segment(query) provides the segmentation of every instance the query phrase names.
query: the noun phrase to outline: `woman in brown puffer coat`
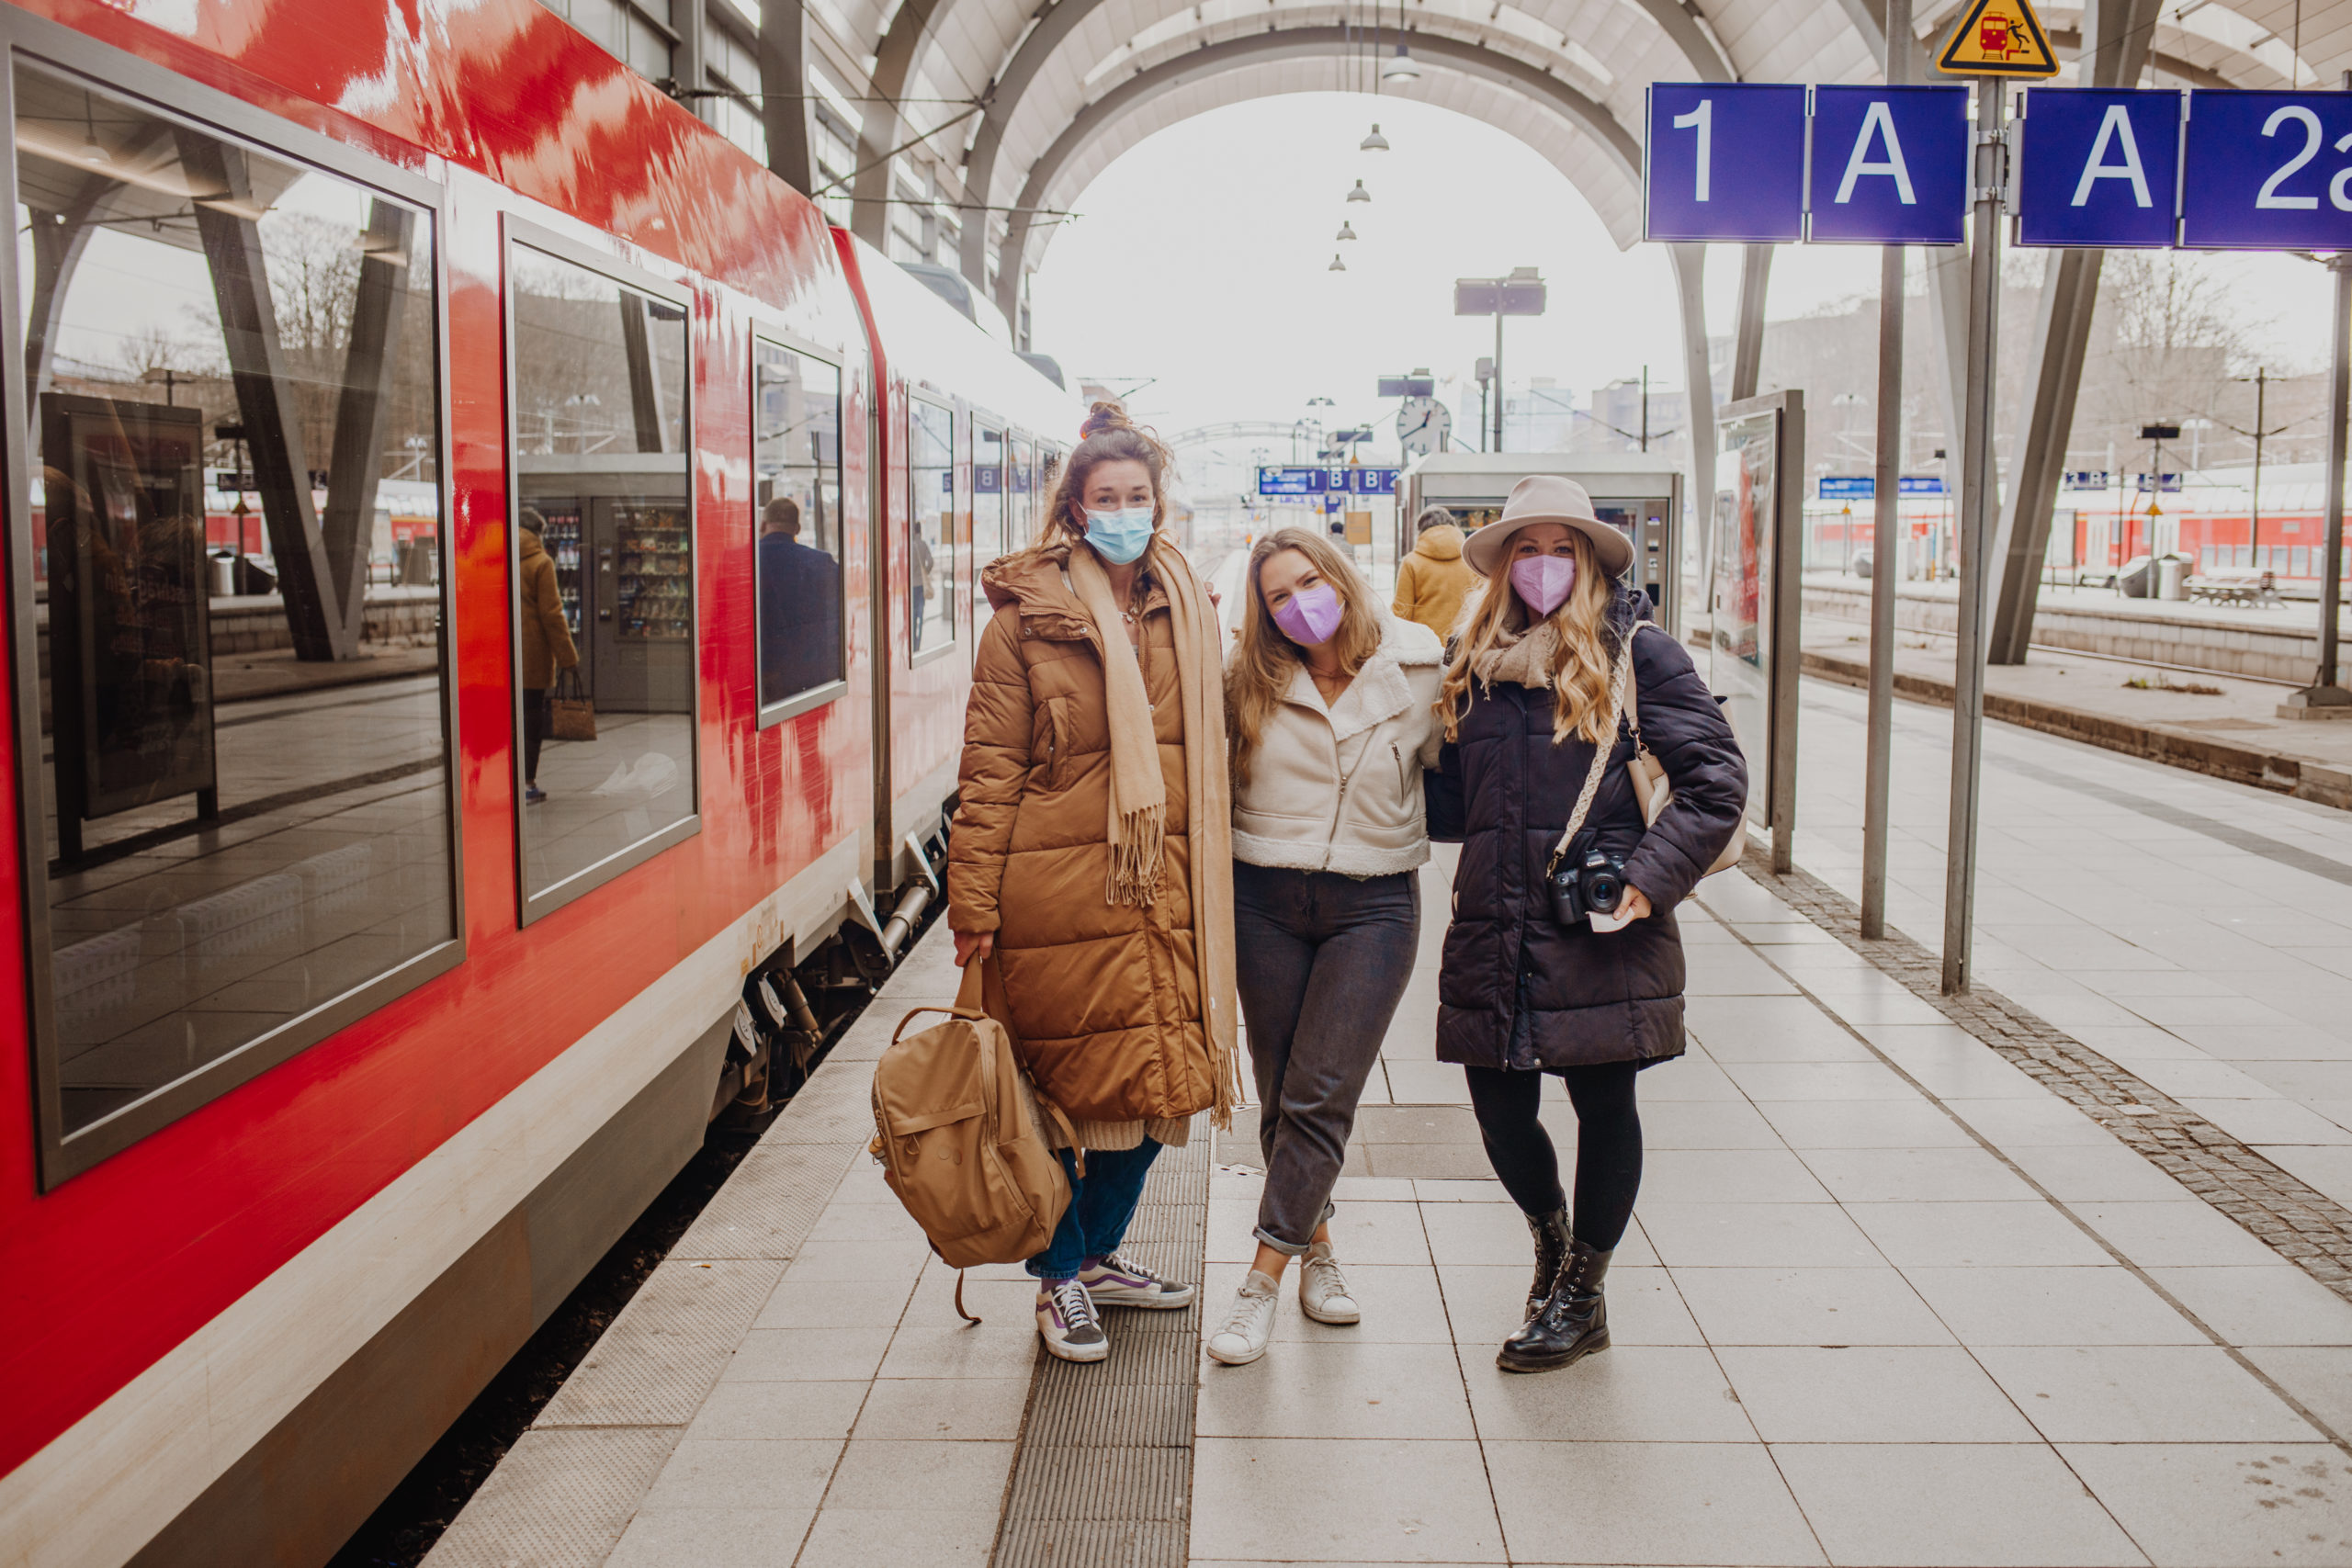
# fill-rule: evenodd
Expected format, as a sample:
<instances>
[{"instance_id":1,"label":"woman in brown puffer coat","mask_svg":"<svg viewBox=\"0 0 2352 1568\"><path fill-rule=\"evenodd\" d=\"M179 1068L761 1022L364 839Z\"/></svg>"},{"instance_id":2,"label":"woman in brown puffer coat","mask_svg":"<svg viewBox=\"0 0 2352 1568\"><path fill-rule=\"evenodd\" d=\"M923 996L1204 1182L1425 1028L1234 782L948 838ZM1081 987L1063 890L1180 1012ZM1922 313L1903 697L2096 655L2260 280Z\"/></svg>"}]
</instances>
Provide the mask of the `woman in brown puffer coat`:
<instances>
[{"instance_id":1,"label":"woman in brown puffer coat","mask_svg":"<svg viewBox=\"0 0 2352 1568\"><path fill-rule=\"evenodd\" d=\"M1041 1093L1072 1119L1085 1174L1066 1149L1073 1198L1048 1248L1026 1265L1039 1282L1037 1325L1051 1354L1087 1362L1108 1356L1099 1306L1185 1307L1194 1287L1161 1280L1117 1252L1159 1148L1185 1142L1193 1114L1212 1109L1222 1122L1236 1098L1229 796L1221 680L1223 636L1206 587L1164 534L1166 452L1108 402L1097 403L1065 466L1038 543L988 568L982 581L995 614L978 644L950 856L947 916L960 964L990 962L1002 980L989 992Z\"/></svg>"}]
</instances>

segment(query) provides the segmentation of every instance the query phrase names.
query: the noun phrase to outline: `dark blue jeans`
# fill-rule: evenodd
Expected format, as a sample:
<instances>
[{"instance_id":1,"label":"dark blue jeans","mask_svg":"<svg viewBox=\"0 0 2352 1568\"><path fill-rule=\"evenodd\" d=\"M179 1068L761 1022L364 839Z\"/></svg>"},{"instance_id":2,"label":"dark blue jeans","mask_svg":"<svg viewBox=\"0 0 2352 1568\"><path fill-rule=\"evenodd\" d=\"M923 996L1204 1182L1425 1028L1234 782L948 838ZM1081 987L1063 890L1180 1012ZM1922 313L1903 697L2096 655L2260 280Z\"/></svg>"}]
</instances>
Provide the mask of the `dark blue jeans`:
<instances>
[{"instance_id":1,"label":"dark blue jeans","mask_svg":"<svg viewBox=\"0 0 2352 1568\"><path fill-rule=\"evenodd\" d=\"M1136 1149L1116 1151L1087 1150L1084 1178L1076 1175L1076 1160L1068 1149L1059 1153L1072 1186L1072 1198L1046 1251L1027 1260L1025 1268L1033 1277L1048 1280L1075 1278L1086 1262L1116 1251L1137 1209L1149 1168L1163 1145L1147 1136Z\"/></svg>"},{"instance_id":2,"label":"dark blue jeans","mask_svg":"<svg viewBox=\"0 0 2352 1568\"><path fill-rule=\"evenodd\" d=\"M1327 1217L1363 1090L1412 972L1419 931L1419 881L1414 872L1361 878L1235 863L1237 980L1258 1091L1261 1145L1266 1174L1255 1236L1280 1253L1302 1256Z\"/></svg>"}]
</instances>

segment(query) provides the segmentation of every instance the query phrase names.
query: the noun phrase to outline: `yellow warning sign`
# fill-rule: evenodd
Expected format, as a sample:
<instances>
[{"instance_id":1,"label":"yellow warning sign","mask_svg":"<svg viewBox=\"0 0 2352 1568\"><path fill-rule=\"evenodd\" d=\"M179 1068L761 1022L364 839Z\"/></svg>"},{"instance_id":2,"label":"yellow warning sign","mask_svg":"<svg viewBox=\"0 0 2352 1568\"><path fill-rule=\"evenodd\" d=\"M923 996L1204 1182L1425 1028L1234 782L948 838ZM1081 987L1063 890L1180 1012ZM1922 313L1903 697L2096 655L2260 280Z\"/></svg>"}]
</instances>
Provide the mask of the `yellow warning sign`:
<instances>
[{"instance_id":1,"label":"yellow warning sign","mask_svg":"<svg viewBox=\"0 0 2352 1568\"><path fill-rule=\"evenodd\" d=\"M1974 0L1938 60L1939 71L1951 75L2049 77L2057 73L2060 65L2048 39L2027 0Z\"/></svg>"}]
</instances>

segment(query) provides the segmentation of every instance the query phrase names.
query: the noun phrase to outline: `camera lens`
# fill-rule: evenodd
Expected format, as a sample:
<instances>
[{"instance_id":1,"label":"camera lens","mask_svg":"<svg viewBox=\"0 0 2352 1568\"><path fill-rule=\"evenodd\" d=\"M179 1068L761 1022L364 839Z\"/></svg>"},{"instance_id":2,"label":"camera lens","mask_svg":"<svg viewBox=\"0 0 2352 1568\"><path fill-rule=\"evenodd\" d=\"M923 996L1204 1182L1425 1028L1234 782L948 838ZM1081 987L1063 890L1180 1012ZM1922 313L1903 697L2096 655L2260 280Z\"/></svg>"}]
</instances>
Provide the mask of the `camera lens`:
<instances>
[{"instance_id":1,"label":"camera lens","mask_svg":"<svg viewBox=\"0 0 2352 1568\"><path fill-rule=\"evenodd\" d=\"M1613 913L1623 895L1623 886L1621 876L1612 869L1601 869L1589 873L1585 881L1585 895L1587 901L1592 908L1606 912Z\"/></svg>"}]
</instances>

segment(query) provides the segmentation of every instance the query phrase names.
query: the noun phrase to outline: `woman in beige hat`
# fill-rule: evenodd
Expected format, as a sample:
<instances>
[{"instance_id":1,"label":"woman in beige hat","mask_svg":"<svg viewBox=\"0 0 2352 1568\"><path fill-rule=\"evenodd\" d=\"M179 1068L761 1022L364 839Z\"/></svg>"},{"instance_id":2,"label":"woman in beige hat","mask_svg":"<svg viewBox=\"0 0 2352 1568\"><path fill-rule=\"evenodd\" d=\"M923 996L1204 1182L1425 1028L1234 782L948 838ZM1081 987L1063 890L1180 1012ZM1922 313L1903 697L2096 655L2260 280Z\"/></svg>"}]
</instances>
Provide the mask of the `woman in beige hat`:
<instances>
[{"instance_id":1,"label":"woman in beige hat","mask_svg":"<svg viewBox=\"0 0 2352 1568\"><path fill-rule=\"evenodd\" d=\"M1747 794L1744 762L1728 725L1681 644L1646 622L1647 598L1620 581L1634 558L1630 539L1598 518L1583 488L1563 478L1538 475L1520 481L1497 522L1471 536L1464 558L1486 581L1442 682L1437 710L1445 739L1426 791L1430 838L1463 844L1441 975L1438 1058L1463 1065L1488 1158L1533 1232L1536 1268L1524 1325L1503 1345L1497 1363L1510 1371L1553 1371L1609 1344L1601 1280L1630 1220L1642 1168L1635 1073L1682 1053L1684 961L1673 911L1739 829ZM1578 1118L1573 1223L1551 1142L1538 1117L1542 1073L1562 1077ZM1664 765L1673 802L1648 826L1625 768L1640 744ZM1637 709L1638 729L1623 722L1627 700ZM1570 873L1568 890L1555 886L1554 871Z\"/></svg>"}]
</instances>

